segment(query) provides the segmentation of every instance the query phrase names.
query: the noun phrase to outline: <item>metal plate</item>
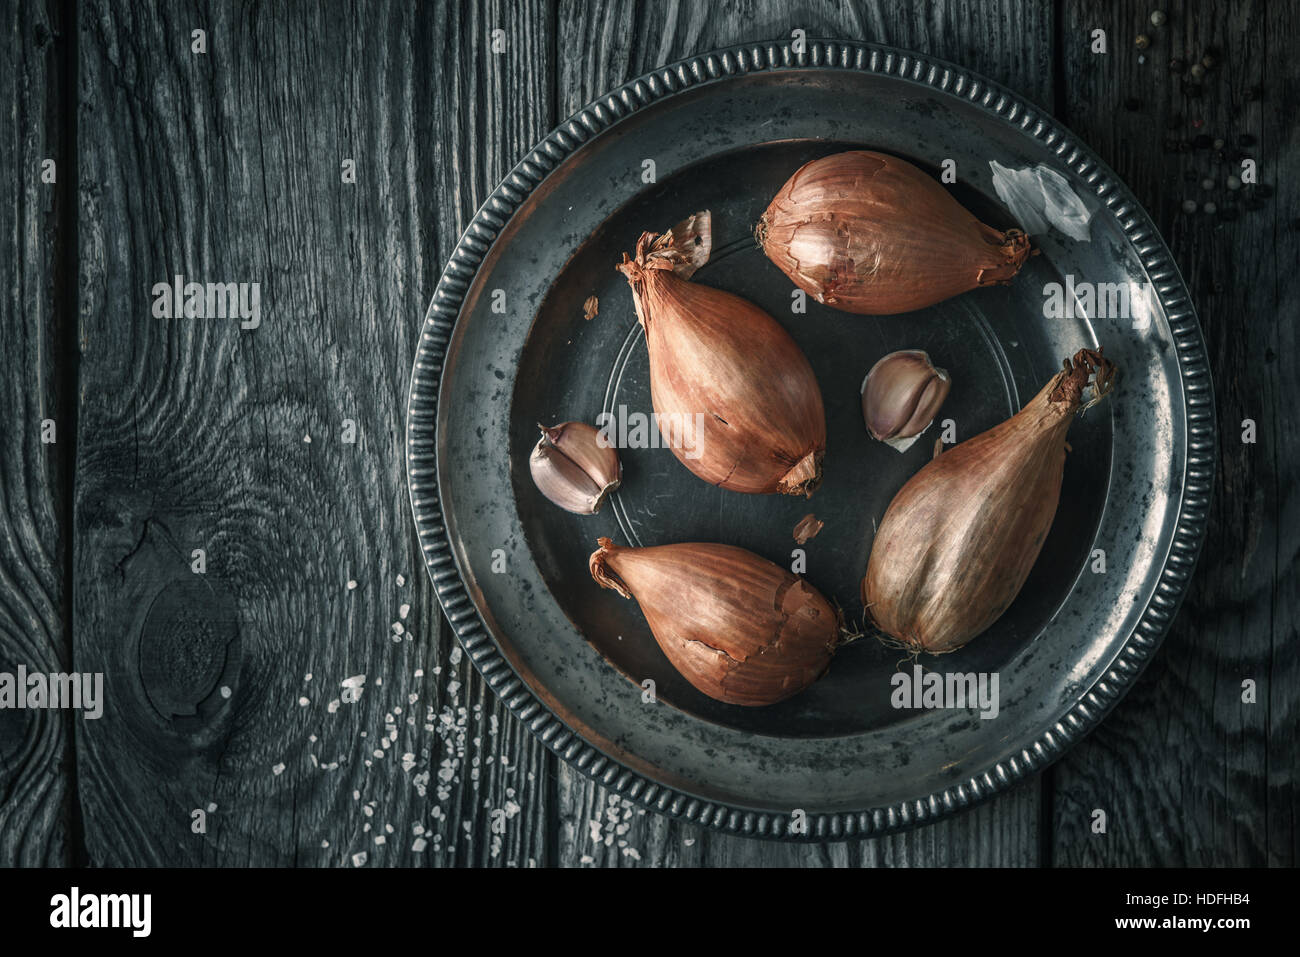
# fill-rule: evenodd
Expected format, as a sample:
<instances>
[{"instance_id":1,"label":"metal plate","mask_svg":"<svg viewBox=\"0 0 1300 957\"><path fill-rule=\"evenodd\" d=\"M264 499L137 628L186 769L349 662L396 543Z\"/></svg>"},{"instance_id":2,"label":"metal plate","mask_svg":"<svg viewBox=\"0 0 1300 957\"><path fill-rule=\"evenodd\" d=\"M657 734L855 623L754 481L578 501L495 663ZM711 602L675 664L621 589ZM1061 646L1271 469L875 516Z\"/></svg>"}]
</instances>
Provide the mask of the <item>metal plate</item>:
<instances>
[{"instance_id":1,"label":"metal plate","mask_svg":"<svg viewBox=\"0 0 1300 957\"><path fill-rule=\"evenodd\" d=\"M492 688L555 752L617 792L658 810L736 833L811 840L877 834L922 823L978 802L1049 763L1100 720L1150 659L1176 610L1199 551L1212 481L1213 403L1203 341L1183 282L1153 225L1115 175L1050 117L978 76L940 61L876 45L810 42L802 55L781 44L734 48L665 67L592 104L545 139L504 181L471 222L436 289L416 355L407 424L408 476L417 528L438 596L461 642ZM1100 345L1119 364L1121 382L1108 400L1075 422L1057 519L1022 596L993 628L956 654L925 662L938 671L997 673L1000 714L985 720L974 710L895 710L889 700L899 655L868 639L842 649L826 678L786 703L759 710L724 705L695 692L667 664L636 606L592 583L585 562L599 534L642 545L698 540L740 544L788 567L797 519L813 510L828 527L806 547L808 579L853 616L875 524L896 491L927 460L934 433L901 455L865 435L857 390L872 362L895 348L924 348L955 382L942 413L966 439L1015 412L1079 347ZM609 509L581 518L552 507L534 490L526 466L537 423L594 418L605 410L650 411L647 359L627 284L612 268L642 230L661 230L702 207L713 210L715 253L694 280L742 294L772 313L800 343L819 378L829 419L825 483L810 501L723 492L694 479L666 449L624 449L625 482ZM785 179L807 159L853 146L891 152L932 171L948 158L957 162L956 196L992 226L1014 225L991 186L989 159L1007 166L1050 165L1094 208L1090 242L1036 236L1040 251L1010 286L979 290L904 317L853 317L809 302L806 315L792 312L792 284L753 247L751 227ZM1077 281L1151 283L1128 318L1045 319L1044 287L1069 275ZM585 321L581 304L594 294L599 317ZM807 831L791 832L795 808L807 814ZM658 701L643 702L643 680L655 680ZM655 183L643 183L644 160L654 161Z\"/></svg>"}]
</instances>

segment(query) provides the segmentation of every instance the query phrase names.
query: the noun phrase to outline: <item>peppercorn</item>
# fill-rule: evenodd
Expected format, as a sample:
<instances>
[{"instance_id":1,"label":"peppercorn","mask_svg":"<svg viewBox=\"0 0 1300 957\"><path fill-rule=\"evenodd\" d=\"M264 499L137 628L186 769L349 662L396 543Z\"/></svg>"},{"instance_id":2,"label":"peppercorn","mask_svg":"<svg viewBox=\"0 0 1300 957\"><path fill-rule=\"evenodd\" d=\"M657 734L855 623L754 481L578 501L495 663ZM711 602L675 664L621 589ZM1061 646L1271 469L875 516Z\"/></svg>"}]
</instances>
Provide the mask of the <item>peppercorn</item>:
<instances>
[{"instance_id":1,"label":"peppercorn","mask_svg":"<svg viewBox=\"0 0 1300 957\"><path fill-rule=\"evenodd\" d=\"M1196 202L1191 199L1183 200L1182 207L1182 211L1187 214L1192 214L1196 212L1198 207Z\"/></svg>"},{"instance_id":2,"label":"peppercorn","mask_svg":"<svg viewBox=\"0 0 1300 957\"><path fill-rule=\"evenodd\" d=\"M1146 50L1150 45L1150 38L1144 34L1140 34L1136 36L1134 43L1139 50Z\"/></svg>"},{"instance_id":3,"label":"peppercorn","mask_svg":"<svg viewBox=\"0 0 1300 957\"><path fill-rule=\"evenodd\" d=\"M1151 13L1150 18L1150 22L1155 26L1163 26L1167 21L1167 16L1165 12L1160 10L1156 10Z\"/></svg>"},{"instance_id":4,"label":"peppercorn","mask_svg":"<svg viewBox=\"0 0 1300 957\"><path fill-rule=\"evenodd\" d=\"M1201 64L1205 70L1211 70L1216 66L1217 62L1216 58L1208 53L1202 57Z\"/></svg>"},{"instance_id":5,"label":"peppercorn","mask_svg":"<svg viewBox=\"0 0 1300 957\"><path fill-rule=\"evenodd\" d=\"M1169 71L1175 73L1182 73L1186 68L1186 63L1183 58L1175 57L1169 61Z\"/></svg>"},{"instance_id":6,"label":"peppercorn","mask_svg":"<svg viewBox=\"0 0 1300 957\"><path fill-rule=\"evenodd\" d=\"M1201 188L1208 191L1214 189L1215 185L1215 181L1211 178L1207 177L1200 181Z\"/></svg>"},{"instance_id":7,"label":"peppercorn","mask_svg":"<svg viewBox=\"0 0 1300 957\"><path fill-rule=\"evenodd\" d=\"M1207 215L1213 215L1217 213L1217 207L1215 203L1211 201L1212 202L1206 202L1202 208Z\"/></svg>"},{"instance_id":8,"label":"peppercorn","mask_svg":"<svg viewBox=\"0 0 1300 957\"><path fill-rule=\"evenodd\" d=\"M1205 76L1206 70L1202 63L1197 63L1192 65L1189 72L1194 79L1200 80Z\"/></svg>"},{"instance_id":9,"label":"peppercorn","mask_svg":"<svg viewBox=\"0 0 1300 957\"><path fill-rule=\"evenodd\" d=\"M1225 147L1225 142L1223 138L1215 138L1212 145L1215 150L1221 150Z\"/></svg>"},{"instance_id":10,"label":"peppercorn","mask_svg":"<svg viewBox=\"0 0 1300 957\"><path fill-rule=\"evenodd\" d=\"M1190 141L1186 140L1181 140L1178 144L1179 153L1187 153L1192 151L1192 145Z\"/></svg>"}]
</instances>

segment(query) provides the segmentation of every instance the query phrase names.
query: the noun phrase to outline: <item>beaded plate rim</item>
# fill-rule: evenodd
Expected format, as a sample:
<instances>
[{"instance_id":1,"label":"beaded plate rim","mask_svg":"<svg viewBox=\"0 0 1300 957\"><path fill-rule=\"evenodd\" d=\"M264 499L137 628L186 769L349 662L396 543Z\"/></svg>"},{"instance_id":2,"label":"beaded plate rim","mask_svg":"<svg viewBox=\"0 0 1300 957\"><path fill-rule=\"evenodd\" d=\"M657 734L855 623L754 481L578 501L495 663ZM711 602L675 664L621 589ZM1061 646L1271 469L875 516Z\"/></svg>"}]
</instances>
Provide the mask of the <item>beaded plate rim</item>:
<instances>
[{"instance_id":1,"label":"beaded plate rim","mask_svg":"<svg viewBox=\"0 0 1300 957\"><path fill-rule=\"evenodd\" d=\"M727 833L790 841L826 841L879 836L928 823L983 802L1047 767L1095 727L1133 684L1158 649L1187 590L1205 535L1214 482L1216 429L1213 390L1205 342L1186 285L1161 235L1127 186L1095 154L1052 117L997 84L951 62L885 45L856 41L808 39L798 54L789 42L749 43L693 56L656 69L595 100L554 129L517 164L480 207L457 244L441 276L424 319L412 370L405 436L406 477L419 543L437 598L462 647L493 692L557 756L615 793L651 810ZM924 797L859 811L808 814L805 829L791 833L792 816L703 799L655 781L605 755L553 714L511 668L474 606L455 563L442 514L436 474L436 416L444 357L465 296L490 247L514 213L550 173L594 137L643 107L683 92L742 75L773 70L850 70L907 80L963 99L1040 142L1087 183L1116 220L1148 272L1174 339L1187 416L1187 455L1178 516L1165 564L1139 621L1110 666L1060 721L1040 734L1031 746L958 783Z\"/></svg>"}]
</instances>

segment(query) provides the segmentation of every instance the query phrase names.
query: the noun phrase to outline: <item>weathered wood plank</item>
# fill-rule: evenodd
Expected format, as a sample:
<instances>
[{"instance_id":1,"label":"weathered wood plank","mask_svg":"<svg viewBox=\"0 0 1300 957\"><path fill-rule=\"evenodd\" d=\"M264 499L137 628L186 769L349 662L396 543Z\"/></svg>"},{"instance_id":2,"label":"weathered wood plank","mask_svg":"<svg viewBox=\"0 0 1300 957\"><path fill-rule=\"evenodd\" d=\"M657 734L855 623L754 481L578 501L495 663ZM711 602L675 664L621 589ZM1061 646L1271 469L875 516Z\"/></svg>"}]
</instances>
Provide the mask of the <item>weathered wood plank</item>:
<instances>
[{"instance_id":1,"label":"weathered wood plank","mask_svg":"<svg viewBox=\"0 0 1300 957\"><path fill-rule=\"evenodd\" d=\"M969 4L814 3L792 7L777 0L668 5L591 0L560 4L557 34L560 113L567 116L605 91L665 62L735 43L789 38L793 29L805 29L809 38L834 37L890 43L963 63L1049 107L1053 103L1052 55L1055 26L1050 5L1012 2ZM784 845L718 835L639 811L565 766L559 767L560 863L567 865L673 865L732 866L755 865L1014 865L1038 863L1042 779L1028 781L989 805L923 829L885 839L818 846Z\"/></svg>"},{"instance_id":2,"label":"weathered wood plank","mask_svg":"<svg viewBox=\"0 0 1300 957\"><path fill-rule=\"evenodd\" d=\"M76 508L76 655L80 667L107 672L109 712L77 739L86 842L93 864L350 865L364 853L369 864L526 865L545 861L548 755L483 688L444 623L419 559L404 482L402 441L406 393L417 333L438 274L469 213L550 121L548 11L542 2L477 4L172 4L87 2L82 10L81 247L81 395ZM155 318L153 286L176 275L197 283L260 283L260 325L245 329L237 319ZM361 700L347 703L342 682L365 674ZM206 30L206 52L194 52L193 30ZM206 811L206 833L194 833L194 810ZM496 29L504 30L504 53L488 46ZM194 573L195 548L205 551L206 572Z\"/></svg>"},{"instance_id":3,"label":"weathered wood plank","mask_svg":"<svg viewBox=\"0 0 1300 957\"><path fill-rule=\"evenodd\" d=\"M559 7L558 42L559 114L569 116L601 93L655 67L689 55L738 43L790 39L793 30L804 29L808 38L842 38L887 43L957 62L1009 87L1048 109L1053 105L1054 16L1051 5L1020 0L972 4L949 1L921 4L827 0L796 5L773 0L729 0L707 3L664 4L634 0L563 0Z\"/></svg>"},{"instance_id":4,"label":"weathered wood plank","mask_svg":"<svg viewBox=\"0 0 1300 957\"><path fill-rule=\"evenodd\" d=\"M1220 422L1219 475L1207 541L1189 596L1161 652L1136 687L1098 731L1057 766L1053 841L1055 864L1116 866L1294 866L1298 860L1300 796L1295 741L1300 733L1300 662L1294 654L1300 587L1295 573L1300 537L1295 491L1300 465L1295 409L1300 398L1295 369L1300 232L1293 217L1299 203L1293 173L1300 162L1300 133L1289 119L1300 77L1294 54L1300 21L1292 4L1169 4L1164 27L1150 25L1151 4L1088 2L1068 6L1064 24L1067 121L1126 180L1156 219L1192 289L1209 346ZM1226 138L1232 151L1243 134L1254 138L1239 149L1259 163L1260 180L1277 191L1249 210L1250 188L1235 193L1224 186L1227 174L1241 170L1232 157L1218 163L1212 150L1164 153L1160 141L1191 142L1197 135ZM1215 47L1218 64L1205 76L1199 98L1167 67L1172 56L1194 62ZM1180 212L1186 198L1238 210L1237 220ZM1109 54L1092 54L1087 41L1093 28L1107 30ZM1090 828L1094 808L1107 811L1108 833L1097 836ZM1133 39L1141 31L1153 40L1141 64ZM1243 681L1256 682L1259 703L1243 703ZM1257 443L1242 442L1244 419L1257 423ZM1197 184L1207 175L1216 182L1208 192Z\"/></svg>"},{"instance_id":5,"label":"weathered wood plank","mask_svg":"<svg viewBox=\"0 0 1300 957\"><path fill-rule=\"evenodd\" d=\"M75 56L60 4L21 0L0 9L0 139L5 177L4 201L0 203L0 672L15 676L19 665L32 672L70 671L67 623L64 615L67 505L64 497L70 477L74 408L64 401L63 332L59 318L66 299L59 283L74 279L65 273L69 203L75 204L75 158L65 137L59 105L65 79L64 61ZM83 720L78 713L43 710L9 710L0 710L0 867L71 864L75 854L70 802L72 722ZM41 164L53 159L55 181L46 183Z\"/></svg>"}]
</instances>

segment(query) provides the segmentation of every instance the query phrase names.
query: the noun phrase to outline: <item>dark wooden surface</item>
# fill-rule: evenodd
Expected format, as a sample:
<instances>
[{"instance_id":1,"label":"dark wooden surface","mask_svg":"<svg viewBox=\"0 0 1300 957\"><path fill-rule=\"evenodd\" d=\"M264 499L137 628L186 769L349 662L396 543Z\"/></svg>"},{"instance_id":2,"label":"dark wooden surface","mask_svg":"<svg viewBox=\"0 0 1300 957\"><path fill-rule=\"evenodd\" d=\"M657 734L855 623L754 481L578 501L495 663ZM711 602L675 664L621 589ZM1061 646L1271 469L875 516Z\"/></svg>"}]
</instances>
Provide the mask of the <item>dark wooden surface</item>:
<instances>
[{"instance_id":1,"label":"dark wooden surface","mask_svg":"<svg viewBox=\"0 0 1300 957\"><path fill-rule=\"evenodd\" d=\"M109 707L100 721L0 712L0 863L224 864L383 865L1055 865L1296 863L1297 585L1295 306L1297 131L1283 119L1297 90L1296 19L1283 4L1170 4L1168 25L1151 28L1147 3L712 3L559 2L204 4L23 1L6 6L0 81L1 172L16 201L0 205L4 294L0 331L0 506L0 663L105 672ZM663 62L733 42L787 37L797 27L818 35L884 41L957 61L1012 87L1068 122L1131 185L1162 228L1196 294L1214 365L1222 429L1220 489L1192 596L1155 663L1106 723L1053 769L974 811L887 840L792 847L721 836L628 806L550 756L489 693L458 650L420 566L401 467L404 395L419 324L442 265L472 212L516 160L555 123L600 93ZM1201 133L1256 137L1246 150L1276 193L1231 223L1180 213L1182 198L1207 198L1184 174L1214 171L1208 151L1166 154L1160 144ZM153 319L151 287L179 273L196 282L261 282L262 326L243 332L233 320ZM1165 68L1172 50L1199 53L1216 45L1221 61L1194 102ZM361 700L332 707L346 678L365 674ZM57 185L39 183L39 158L61 157ZM1107 30L1109 53L1089 52L1091 29ZM1140 31L1156 39L1141 65L1132 38ZM59 425L55 446L40 444L40 419ZM1258 422L1258 444L1240 442L1242 418ZM1259 704L1241 703L1242 680L1257 681ZM191 52L193 29L206 30L207 53ZM1107 811L1106 834L1091 831L1094 809ZM355 160L356 183L341 182L343 160ZM205 551L206 574L191 571L194 549Z\"/></svg>"}]
</instances>

